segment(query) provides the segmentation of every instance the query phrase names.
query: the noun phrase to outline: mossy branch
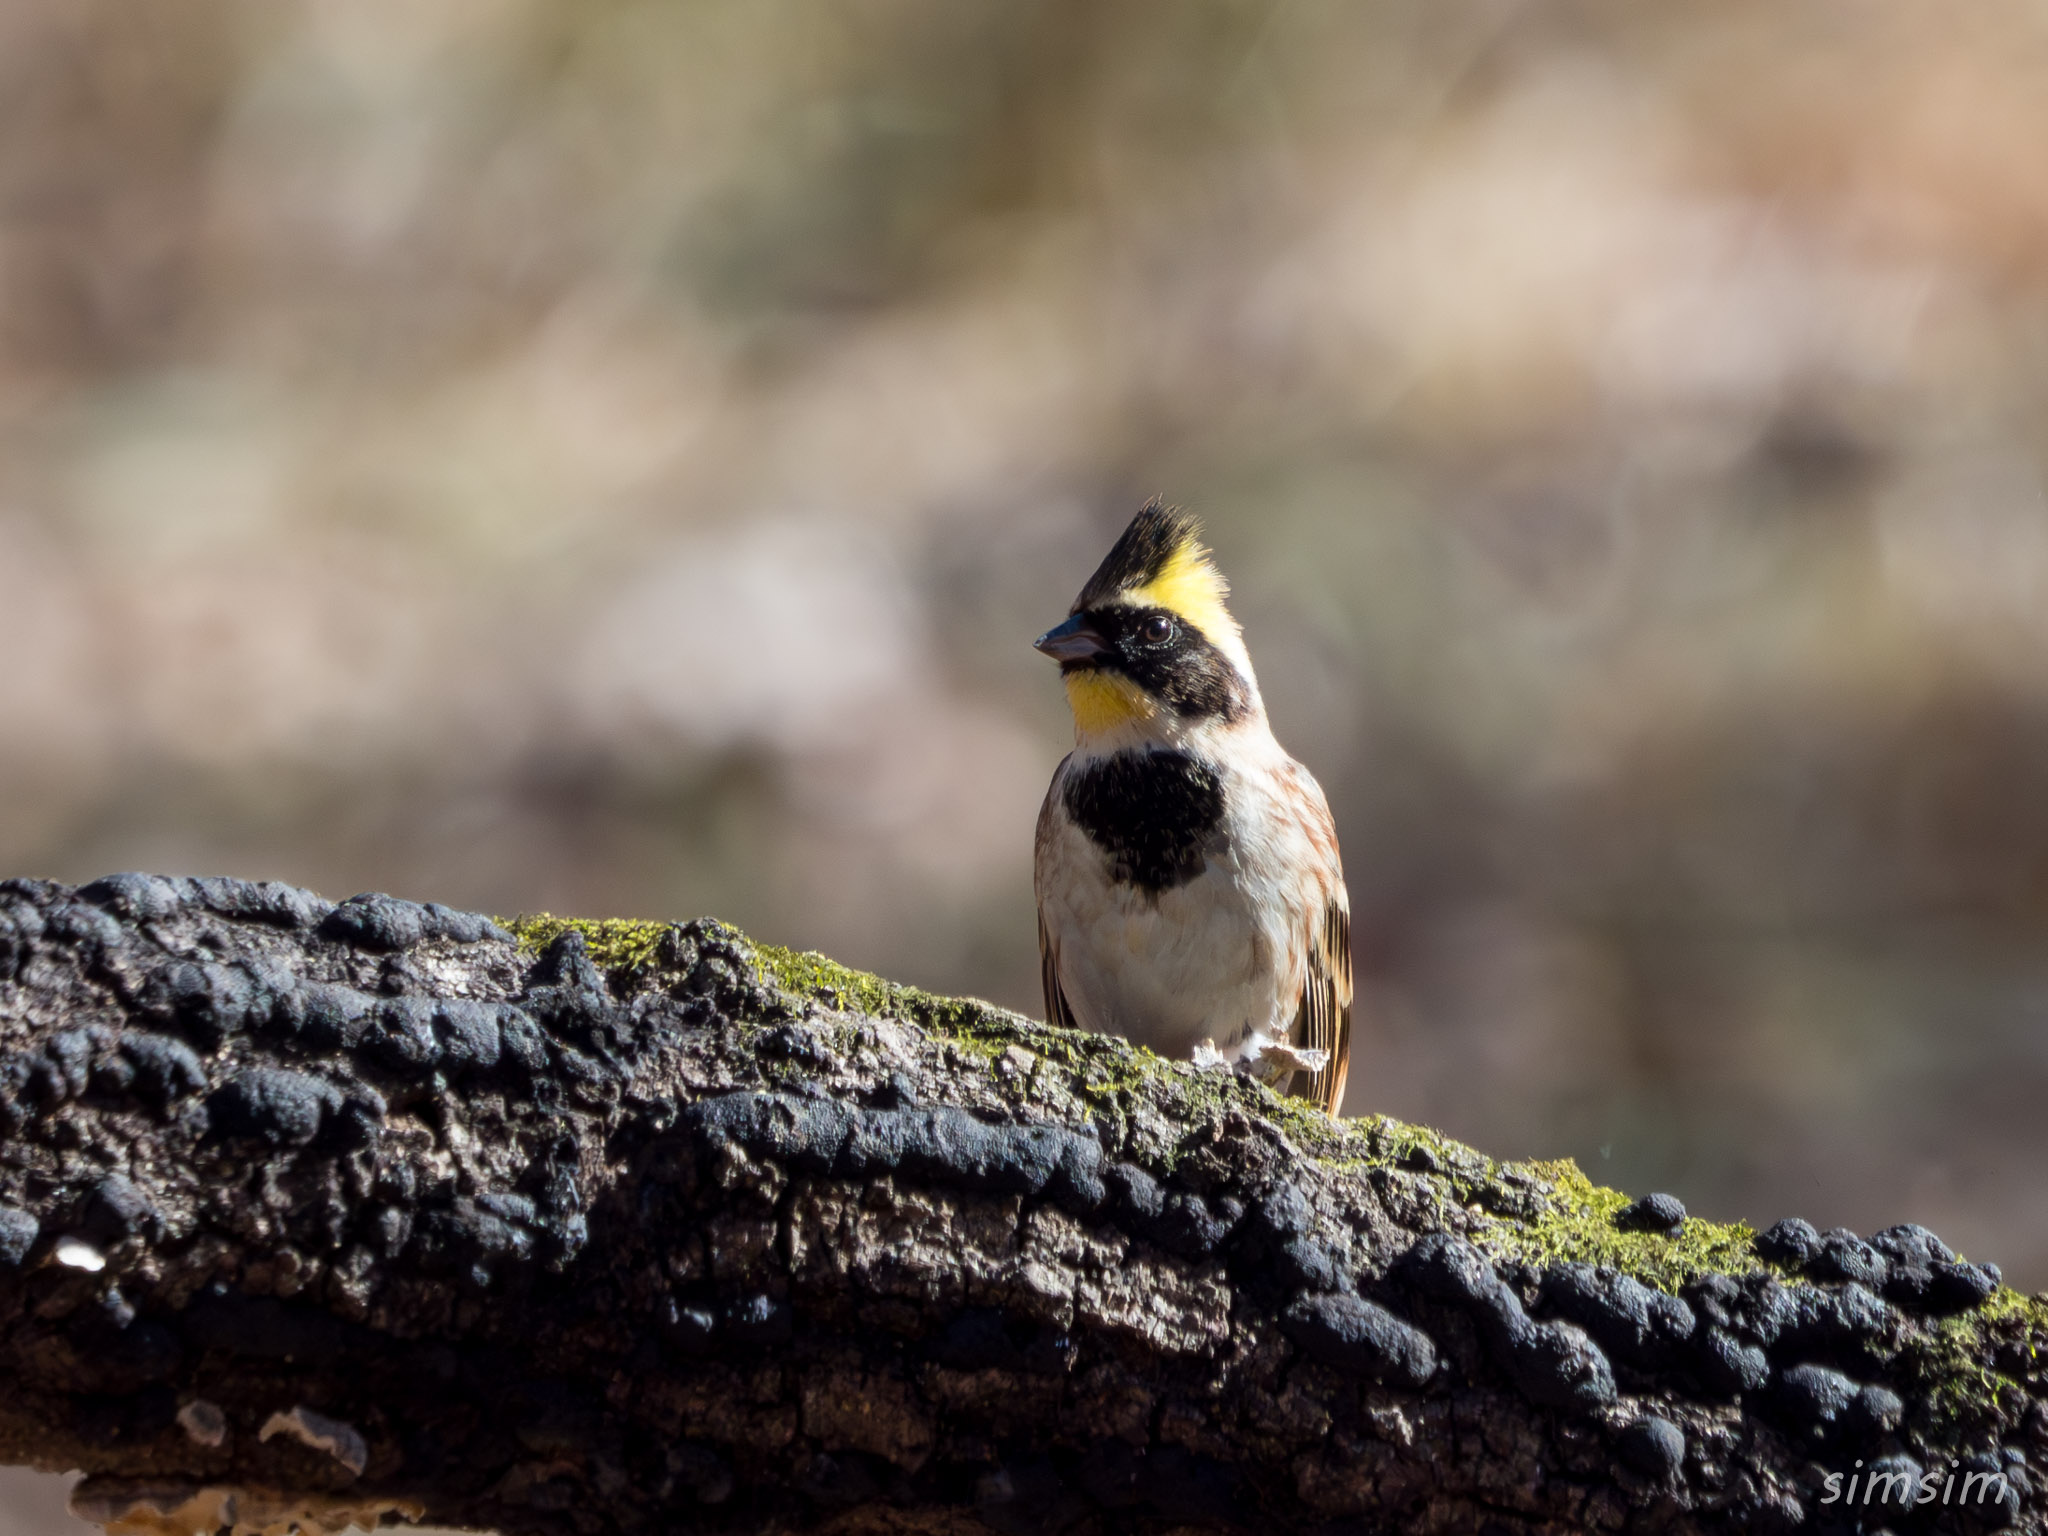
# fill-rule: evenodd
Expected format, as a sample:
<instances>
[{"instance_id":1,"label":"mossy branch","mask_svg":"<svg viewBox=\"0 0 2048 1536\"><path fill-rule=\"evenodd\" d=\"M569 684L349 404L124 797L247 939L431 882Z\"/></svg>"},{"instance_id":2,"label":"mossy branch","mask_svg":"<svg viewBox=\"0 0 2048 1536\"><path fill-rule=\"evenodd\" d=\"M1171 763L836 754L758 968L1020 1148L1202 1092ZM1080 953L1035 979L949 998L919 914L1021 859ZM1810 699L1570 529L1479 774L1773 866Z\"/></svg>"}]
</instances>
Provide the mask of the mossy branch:
<instances>
[{"instance_id":1,"label":"mossy branch","mask_svg":"<svg viewBox=\"0 0 2048 1536\"><path fill-rule=\"evenodd\" d=\"M1787 1530L1824 1521L1967 1530L2032 1521L2043 1441L2047 1312L1912 1228L1864 1241L1784 1223L1763 1236L1595 1186L1571 1163L1498 1163L1428 1130L1378 1117L1334 1123L1253 1083L751 941L723 924L487 918L373 896L335 905L283 886L121 875L78 890L32 881L0 887L0 1457L86 1471L80 1510L125 1531L331 1529L350 1520L421 1519L517 1532L807 1529L1035 1532L1200 1527L1276 1531ZM1929 1504L1874 1508L1866 1476L1886 1478L1936 1490Z\"/></svg>"}]
</instances>

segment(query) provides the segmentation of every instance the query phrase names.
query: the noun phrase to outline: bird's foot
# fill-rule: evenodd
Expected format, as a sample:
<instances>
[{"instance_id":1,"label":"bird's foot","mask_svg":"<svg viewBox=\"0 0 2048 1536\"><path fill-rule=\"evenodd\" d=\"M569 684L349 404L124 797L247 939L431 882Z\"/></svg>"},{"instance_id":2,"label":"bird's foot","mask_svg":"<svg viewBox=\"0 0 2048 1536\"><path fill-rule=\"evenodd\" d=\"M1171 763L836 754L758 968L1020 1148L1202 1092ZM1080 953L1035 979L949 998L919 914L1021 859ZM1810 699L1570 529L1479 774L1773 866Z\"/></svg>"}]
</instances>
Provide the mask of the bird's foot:
<instances>
[{"instance_id":1,"label":"bird's foot","mask_svg":"<svg viewBox=\"0 0 2048 1536\"><path fill-rule=\"evenodd\" d=\"M1330 1052L1295 1046L1287 1042L1270 1040L1254 1034L1235 1058L1228 1056L1210 1038L1197 1043L1190 1053L1190 1060L1199 1070L1231 1070L1276 1086L1297 1072L1319 1073L1328 1065Z\"/></svg>"},{"instance_id":2,"label":"bird's foot","mask_svg":"<svg viewBox=\"0 0 2048 1536\"><path fill-rule=\"evenodd\" d=\"M1285 1042L1259 1042L1239 1060L1237 1069L1270 1084L1277 1083L1298 1072L1320 1073L1328 1064L1331 1054L1326 1050L1298 1047Z\"/></svg>"}]
</instances>

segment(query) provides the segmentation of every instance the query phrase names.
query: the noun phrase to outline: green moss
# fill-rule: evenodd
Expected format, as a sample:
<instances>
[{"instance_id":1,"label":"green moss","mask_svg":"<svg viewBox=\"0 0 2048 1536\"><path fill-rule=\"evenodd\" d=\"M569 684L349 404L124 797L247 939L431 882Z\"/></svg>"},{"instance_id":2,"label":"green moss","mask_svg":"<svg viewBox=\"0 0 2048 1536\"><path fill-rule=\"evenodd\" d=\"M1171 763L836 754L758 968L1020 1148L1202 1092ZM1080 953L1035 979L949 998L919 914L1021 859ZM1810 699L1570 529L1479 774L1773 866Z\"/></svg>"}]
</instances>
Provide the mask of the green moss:
<instances>
[{"instance_id":1,"label":"green moss","mask_svg":"<svg viewBox=\"0 0 2048 1536\"><path fill-rule=\"evenodd\" d=\"M1896 1369L1924 1405L1918 1429L1935 1445L1945 1449L1954 1446L1970 1426L1996 1413L1999 1398L2008 1381L1990 1367L1983 1330L1975 1317L1961 1316L1930 1323L1902 1350Z\"/></svg>"},{"instance_id":2,"label":"green moss","mask_svg":"<svg viewBox=\"0 0 2048 1536\"><path fill-rule=\"evenodd\" d=\"M814 951L801 952L752 940L743 941L754 957L763 979L792 994L815 999L837 1009L909 1021L968 1049L971 1054L991 1059L1012 1044L1022 1044L1042 1055L1049 1052L1047 1037L1073 1033L1053 1030L976 999L945 997L852 969Z\"/></svg>"},{"instance_id":3,"label":"green moss","mask_svg":"<svg viewBox=\"0 0 2048 1536\"><path fill-rule=\"evenodd\" d=\"M2048 1350L2048 1301L2002 1288L1982 1307L1972 1312L1923 1324L1902 1348L1894 1368L1920 1401L1916 1427L1932 1448L1944 1451L1960 1450L2027 1409L2031 1399L2028 1386L2000 1368L2001 1361L2024 1355L2028 1374L2037 1373Z\"/></svg>"},{"instance_id":4,"label":"green moss","mask_svg":"<svg viewBox=\"0 0 2048 1536\"><path fill-rule=\"evenodd\" d=\"M1379 1115L1369 1115L1352 1122L1364 1140L1362 1161L1368 1166L1400 1167L1441 1176L1464 1203L1484 1199L1497 1181L1497 1170L1492 1160L1472 1148L1430 1128Z\"/></svg>"},{"instance_id":5,"label":"green moss","mask_svg":"<svg viewBox=\"0 0 2048 1536\"><path fill-rule=\"evenodd\" d=\"M639 973L653 970L671 959L670 936L677 930L674 924L645 920L560 918L546 912L497 921L512 932L523 950L538 954L563 933L574 930L582 935L593 963L606 970Z\"/></svg>"},{"instance_id":6,"label":"green moss","mask_svg":"<svg viewBox=\"0 0 2048 1536\"><path fill-rule=\"evenodd\" d=\"M902 997L915 991L888 982L869 973L856 971L814 951L798 952L779 946L744 940L766 978L791 994L818 998L834 1008L881 1016L902 1014Z\"/></svg>"},{"instance_id":7,"label":"green moss","mask_svg":"<svg viewBox=\"0 0 2048 1536\"><path fill-rule=\"evenodd\" d=\"M1594 1184L1571 1159L1517 1165L1535 1178L1544 1198L1543 1210L1531 1220L1500 1220L1478 1237L1483 1246L1536 1265L1576 1262L1615 1268L1655 1287L1674 1292L1698 1275L1714 1272L1739 1274L1761 1266L1753 1248L1754 1230L1742 1222L1724 1224L1689 1217L1672 1234L1623 1231L1613 1219L1631 1200L1625 1193Z\"/></svg>"},{"instance_id":8,"label":"green moss","mask_svg":"<svg viewBox=\"0 0 2048 1536\"><path fill-rule=\"evenodd\" d=\"M1665 1234L1621 1230L1613 1219L1632 1200L1626 1193L1594 1184L1571 1159L1501 1163L1431 1128L1372 1115L1353 1122L1354 1159L1368 1167L1395 1167L1426 1174L1460 1205L1483 1220L1473 1240L1500 1259L1525 1261L1539 1267L1555 1263L1578 1262L1617 1269L1653 1286L1673 1292L1698 1275L1710 1272L1742 1273L1759 1266L1749 1225L1688 1218L1676 1232Z\"/></svg>"}]
</instances>

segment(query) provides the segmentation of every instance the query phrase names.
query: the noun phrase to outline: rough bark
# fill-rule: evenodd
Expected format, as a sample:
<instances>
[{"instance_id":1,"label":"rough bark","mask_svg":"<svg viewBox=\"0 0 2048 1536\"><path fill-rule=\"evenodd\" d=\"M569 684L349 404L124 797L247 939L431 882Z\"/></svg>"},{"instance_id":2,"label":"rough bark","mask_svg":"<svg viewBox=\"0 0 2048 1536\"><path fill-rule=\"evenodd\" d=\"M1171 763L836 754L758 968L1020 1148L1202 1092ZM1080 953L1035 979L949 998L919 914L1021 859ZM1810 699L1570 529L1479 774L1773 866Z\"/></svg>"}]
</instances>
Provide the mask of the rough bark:
<instances>
[{"instance_id":1,"label":"rough bark","mask_svg":"<svg viewBox=\"0 0 2048 1536\"><path fill-rule=\"evenodd\" d=\"M32 881L0 887L0 1458L88 1471L79 1508L128 1530L317 1527L381 1515L524 1532L799 1529L1042 1532L1207 1527L1284 1532L2032 1528L2048 1430L2041 1362L2048 1315L1911 1228L1863 1242L1786 1223L1760 1239L1591 1187L1570 1164L1497 1165L1427 1132L1379 1119L1332 1126L1252 1084L751 944L723 925L524 925L516 935L481 917L374 896L334 905L285 886L120 875L78 890ZM1827 1496L1827 1474L1935 1473L1933 1501L1901 1511Z\"/></svg>"}]
</instances>

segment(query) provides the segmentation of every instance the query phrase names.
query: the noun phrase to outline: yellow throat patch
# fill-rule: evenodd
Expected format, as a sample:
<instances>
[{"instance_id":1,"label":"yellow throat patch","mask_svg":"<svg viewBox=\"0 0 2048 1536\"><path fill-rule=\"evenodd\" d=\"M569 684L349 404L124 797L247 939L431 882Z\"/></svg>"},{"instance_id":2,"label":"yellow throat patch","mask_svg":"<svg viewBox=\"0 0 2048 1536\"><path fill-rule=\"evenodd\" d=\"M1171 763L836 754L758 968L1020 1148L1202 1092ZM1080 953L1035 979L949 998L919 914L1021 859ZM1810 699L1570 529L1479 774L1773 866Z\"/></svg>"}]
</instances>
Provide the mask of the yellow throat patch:
<instances>
[{"instance_id":1,"label":"yellow throat patch","mask_svg":"<svg viewBox=\"0 0 2048 1536\"><path fill-rule=\"evenodd\" d=\"M1119 595L1121 600L1136 606L1161 608L1176 614L1213 641L1240 635L1239 627L1227 609L1228 582L1211 560L1208 550L1191 538L1176 548L1156 577Z\"/></svg>"},{"instance_id":2,"label":"yellow throat patch","mask_svg":"<svg viewBox=\"0 0 2048 1536\"><path fill-rule=\"evenodd\" d=\"M1158 706L1136 683L1120 674L1090 670L1067 674L1064 683L1078 733L1083 738L1104 734L1123 726L1148 720L1157 714Z\"/></svg>"}]
</instances>

